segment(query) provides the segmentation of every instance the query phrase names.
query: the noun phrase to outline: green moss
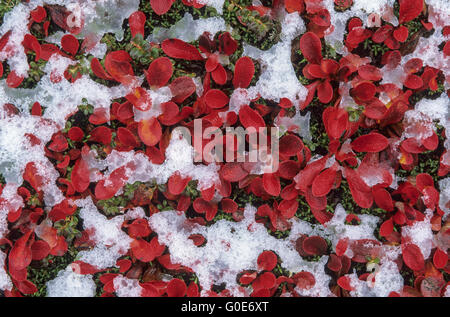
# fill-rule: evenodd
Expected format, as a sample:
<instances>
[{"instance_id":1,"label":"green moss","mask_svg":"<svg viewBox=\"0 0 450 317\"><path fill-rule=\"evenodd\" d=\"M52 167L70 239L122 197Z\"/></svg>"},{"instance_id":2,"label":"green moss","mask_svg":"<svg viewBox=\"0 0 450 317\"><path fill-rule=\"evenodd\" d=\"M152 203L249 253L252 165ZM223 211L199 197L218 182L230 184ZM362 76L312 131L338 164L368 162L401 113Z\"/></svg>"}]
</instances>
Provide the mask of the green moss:
<instances>
[{"instance_id":1,"label":"green moss","mask_svg":"<svg viewBox=\"0 0 450 317\"><path fill-rule=\"evenodd\" d=\"M274 20L267 16L261 17L257 12L246 9L246 6L251 5L251 1L247 0L225 0L224 7L223 17L227 24L233 27L233 37L238 41L243 40L249 44L263 50L267 50L269 49L280 40L281 29L281 25L278 21Z\"/></svg>"},{"instance_id":2,"label":"green moss","mask_svg":"<svg viewBox=\"0 0 450 317\"><path fill-rule=\"evenodd\" d=\"M61 235L65 237L68 244L71 244L74 239L81 237L82 226L81 225L80 220L78 216L79 212L77 211L74 215L66 217L65 219L57 221L53 226L57 229L58 235Z\"/></svg>"},{"instance_id":3,"label":"green moss","mask_svg":"<svg viewBox=\"0 0 450 317\"><path fill-rule=\"evenodd\" d=\"M408 171L400 168L394 173L399 177L406 178L411 176L414 177L419 174L424 173L430 174L435 182L436 182L443 178L438 176L438 172L440 164L440 157L444 150L444 143L445 139L442 135L443 127L436 123L436 132L439 139L439 143L437 149L433 151L427 151L423 153L418 154L418 164L414 166L412 170Z\"/></svg>"},{"instance_id":4,"label":"green moss","mask_svg":"<svg viewBox=\"0 0 450 317\"><path fill-rule=\"evenodd\" d=\"M100 280L100 277L104 274L111 273L118 274L119 272L119 268L111 268L107 270L93 274L93 280L96 286L96 292L95 297L99 297L104 293L103 290L103 284Z\"/></svg>"},{"instance_id":5,"label":"green moss","mask_svg":"<svg viewBox=\"0 0 450 317\"><path fill-rule=\"evenodd\" d=\"M125 208L128 204L135 196L135 191L144 183L140 182L136 182L132 184L126 184L123 189L123 194L116 196L106 200L98 200L97 205L104 214L108 216L112 216L123 213Z\"/></svg>"},{"instance_id":6,"label":"green moss","mask_svg":"<svg viewBox=\"0 0 450 317\"><path fill-rule=\"evenodd\" d=\"M298 196L297 200L299 203L299 207L295 215L295 216L301 220L311 223L316 224L318 224L318 222L312 213L310 207L303 196Z\"/></svg>"},{"instance_id":7,"label":"green moss","mask_svg":"<svg viewBox=\"0 0 450 317\"><path fill-rule=\"evenodd\" d=\"M74 261L78 253L77 249L70 247L64 256L54 256L50 255L46 258L40 261L33 261L29 267L27 268L28 272L28 280L35 284L38 290L39 291L29 296L34 297L43 297L46 295L47 289L46 283L56 277L59 271L64 270L68 265Z\"/></svg>"},{"instance_id":8,"label":"green moss","mask_svg":"<svg viewBox=\"0 0 450 317\"><path fill-rule=\"evenodd\" d=\"M21 1L19 0L2 0L0 3L0 26L3 22L3 19L5 14L10 11L13 10L11 9Z\"/></svg>"},{"instance_id":9,"label":"green moss","mask_svg":"<svg viewBox=\"0 0 450 317\"><path fill-rule=\"evenodd\" d=\"M191 6L186 6L180 1L175 1L171 8L168 12L161 16L157 15L152 9L149 1L141 1L140 5L139 10L145 13L147 17L147 20L145 26L145 34L148 35L152 33L154 29L159 27L164 28L169 28L177 22L183 18L186 13L190 13L194 19L205 18L213 17L218 15L216 9L209 6L206 6L202 8L198 9Z\"/></svg>"}]
</instances>

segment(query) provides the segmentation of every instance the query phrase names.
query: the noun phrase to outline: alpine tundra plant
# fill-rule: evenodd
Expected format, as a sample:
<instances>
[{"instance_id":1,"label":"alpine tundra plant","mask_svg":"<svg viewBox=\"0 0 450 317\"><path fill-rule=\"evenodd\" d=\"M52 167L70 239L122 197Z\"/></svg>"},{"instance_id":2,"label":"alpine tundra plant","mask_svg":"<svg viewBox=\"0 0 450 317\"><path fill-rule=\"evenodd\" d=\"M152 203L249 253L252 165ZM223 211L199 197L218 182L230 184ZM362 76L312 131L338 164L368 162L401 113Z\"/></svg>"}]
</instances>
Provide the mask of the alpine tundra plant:
<instances>
[{"instance_id":1,"label":"alpine tundra plant","mask_svg":"<svg viewBox=\"0 0 450 317\"><path fill-rule=\"evenodd\" d=\"M450 9L446 0L40 0L0 0L0 296L181 296L250 296L257 297L350 296L431 297L450 296L450 177L449 104L450 88Z\"/></svg>"}]
</instances>

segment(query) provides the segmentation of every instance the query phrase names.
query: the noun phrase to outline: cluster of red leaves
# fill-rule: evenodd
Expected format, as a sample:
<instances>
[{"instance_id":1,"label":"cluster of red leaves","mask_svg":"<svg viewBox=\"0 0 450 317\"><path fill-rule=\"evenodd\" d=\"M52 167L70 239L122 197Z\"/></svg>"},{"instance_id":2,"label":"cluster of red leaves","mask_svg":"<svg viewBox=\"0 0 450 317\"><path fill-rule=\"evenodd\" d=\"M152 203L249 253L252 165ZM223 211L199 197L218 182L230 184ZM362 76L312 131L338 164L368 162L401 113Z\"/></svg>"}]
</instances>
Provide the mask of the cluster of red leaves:
<instances>
[{"instance_id":1,"label":"cluster of red leaves","mask_svg":"<svg viewBox=\"0 0 450 317\"><path fill-rule=\"evenodd\" d=\"M192 201L186 190L191 179L175 172L169 179L165 190L157 189L151 193L140 187L127 207L148 206L151 215L159 211L154 205L162 194L180 212L191 210L197 214L191 221L203 225L213 220L220 209L237 221L243 220L243 209L231 198L233 186L270 203L259 205L255 221L265 224L270 231L287 231L299 207L299 196L304 197L316 221L324 225L334 216L326 210L328 194L340 188L345 177L355 204L362 208L379 207L388 213L378 231L383 241L364 239L357 240L341 239L331 254L325 238L302 235L295 241L295 250L303 257L330 255L327 266L336 282L330 290L337 295L346 295L354 289L348 274L352 263L367 263L380 257L383 243L401 246L402 254L396 261L400 269L403 264L415 273L414 287L405 286L402 291L391 296L440 296L446 285L443 272L450 273L448 249L450 242L450 222L443 222L443 212L439 206L440 194L431 175L422 173L404 180L394 191L389 188L393 182L392 169L412 170L417 164L418 154L438 149L439 137L427 121L419 120L407 123L409 127L425 138L403 137L385 131L398 129L406 111L412 109L408 98L414 93L438 90L438 78L443 74L440 70L426 65L418 58L410 59L403 67L405 75L402 89L393 84L379 84L384 75L370 60L351 53L337 60L322 58L322 38L333 30L329 12L320 0L284 0L286 12L298 12L308 21L306 33L300 37L299 47L308 64L302 70L304 77L313 82L307 86L308 96L299 109L306 109L316 94L322 104L335 103L322 112L322 121L329 140L328 153L318 159L296 134L288 132L280 139L279 150L280 163L278 172L253 175L254 163L221 163L219 174L220 182L200 191L200 196ZM129 172L137 168L133 162L118 168L107 175L97 175L100 180L93 185L87 157L92 145L99 146L103 152L141 150L155 164L163 164L173 127L179 124L193 130L192 118L201 118L204 129L238 125L255 128L266 127L270 115L288 116L293 103L284 97L275 108L258 103L258 98L223 117L221 113L228 110L231 89L248 89L255 75L255 61L245 56L237 60L232 71L220 61L235 53L240 44L226 31L215 38L206 32L199 39L199 47L177 39L167 39L159 45L151 43L163 52L144 72L146 83L139 85L130 54L123 50L109 52L103 60L93 58L90 65L95 78L127 86L130 92L122 103L114 102L109 111L98 109L89 116L89 128L74 126L67 131L55 133L45 148L47 157L57 162L58 182L67 199L47 211L42 208L45 177L36 163L28 163L22 176L26 182L17 192L27 204L26 208L9 208L8 221L20 237L11 237L0 240L9 250L7 268L15 287L8 295L32 294L38 290L27 278L27 268L33 260L40 261L49 255L63 256L68 248L66 239L51 225L73 215L77 208L71 201L91 195L95 202L112 198L127 184ZM171 262L170 253L144 219L126 220L121 227L133 240L126 256L117 261L120 273L128 278L141 280L142 296L200 296L199 284L174 278L167 282L161 280L161 270L175 274L193 274L190 268ZM424 16L424 0L400 0L399 27L383 24L375 30L364 28L360 18L350 19L345 44L350 53L368 38L389 48L382 58L382 64L392 69L399 65L402 57L399 48L410 37L405 23ZM258 271L242 271L238 280L242 287L251 286L253 296L272 296L279 291L298 297L298 290L314 288L316 281L312 272L300 271L289 277L274 271L281 263L274 252L268 250L261 253L257 260ZM26 33L22 44L25 52L34 51L36 60L49 60L54 53L73 59L95 45L87 38L81 42L75 37L83 28L70 28L67 23L68 11L59 7L37 7L31 14L30 24L39 23L47 36L50 20L69 33L62 37L60 46L39 42L35 36ZM402 228L424 220L426 208L434 213L430 221L440 243L428 261L411 238L400 234ZM198 90L191 76L174 77L173 59L204 63L203 93L190 106L183 103ZM153 91L167 86L174 97L161 105L161 116L134 122L135 113L148 111L154 106L147 86ZM359 120L351 120L348 110L341 107L341 83L350 86L348 93L362 110ZM132 37L145 34L146 15L139 11L132 14L128 21ZM100 278L105 296L115 296L114 279L118 274L104 273ZM149 0L156 15L167 14L175 0ZM78 274L92 274L104 271L78 260L71 267ZM79 247L93 247L92 232L86 229L73 244ZM5 80L9 87L19 87L24 78L12 71ZM11 57L8 43L11 32L6 32L0 40L0 51ZM445 176L450 170L450 163L442 158L438 176ZM206 243L205 236L194 234L189 237L198 248ZM82 73L67 69L63 75L74 83ZM30 111L33 116L42 116L42 106L36 102ZM183 4L197 8L205 6L194 0L182 0ZM264 15L273 8L258 6L250 9ZM209 296L230 296L228 289L218 293L206 289ZM351 224L359 221L358 215L348 214L346 221ZM337 6L346 9L353 1L335 1ZM8 105L5 112L11 116L18 112L13 105ZM368 273L358 276L360 280L371 280L377 276ZM115 120L120 124L116 130L104 124ZM29 134L30 143L37 145L42 141ZM434 27L424 19L419 18L426 30ZM64 79L56 73L50 78L56 83ZM448 41L443 47L443 55L450 55ZM228 147L228 140L224 138L214 143ZM359 128L370 129L369 133L359 135ZM145 266L147 262L157 263L157 268ZM0 205L8 207L8 202L0 198ZM222 198L219 202L214 198L217 191ZM3 66L0 62L0 78L3 74ZM450 32L446 26L444 36Z\"/></svg>"}]
</instances>

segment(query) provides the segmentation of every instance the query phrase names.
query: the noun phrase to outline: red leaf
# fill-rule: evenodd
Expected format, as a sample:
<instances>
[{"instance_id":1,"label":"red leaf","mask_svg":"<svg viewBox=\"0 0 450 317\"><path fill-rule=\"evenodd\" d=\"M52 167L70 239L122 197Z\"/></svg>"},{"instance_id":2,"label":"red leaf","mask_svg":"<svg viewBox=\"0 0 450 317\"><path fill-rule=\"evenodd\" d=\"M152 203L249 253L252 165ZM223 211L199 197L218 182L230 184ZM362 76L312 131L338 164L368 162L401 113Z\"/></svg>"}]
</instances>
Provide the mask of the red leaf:
<instances>
[{"instance_id":1,"label":"red leaf","mask_svg":"<svg viewBox=\"0 0 450 317\"><path fill-rule=\"evenodd\" d=\"M310 255L323 255L327 253L328 246L326 240L319 236L311 236L304 239L302 245L304 251Z\"/></svg>"},{"instance_id":2,"label":"red leaf","mask_svg":"<svg viewBox=\"0 0 450 317\"><path fill-rule=\"evenodd\" d=\"M373 197L372 193L370 189L353 169L349 168L345 168L345 173L351 193L354 200L361 208L370 208L373 203Z\"/></svg>"},{"instance_id":3,"label":"red leaf","mask_svg":"<svg viewBox=\"0 0 450 317\"><path fill-rule=\"evenodd\" d=\"M256 291L263 289L270 289L274 287L276 283L276 279L275 275L271 272L265 272L258 276L257 279L253 282L252 286L255 292Z\"/></svg>"},{"instance_id":4,"label":"red leaf","mask_svg":"<svg viewBox=\"0 0 450 317\"><path fill-rule=\"evenodd\" d=\"M165 86L168 82L172 76L173 72L173 67L171 62L169 58L165 57L159 57L151 63L147 71L146 76L147 81L150 86L158 87L159 88Z\"/></svg>"},{"instance_id":5,"label":"red leaf","mask_svg":"<svg viewBox=\"0 0 450 317\"><path fill-rule=\"evenodd\" d=\"M369 134L363 135L354 140L351 144L353 150L359 152L363 152L376 153L381 151L388 147L389 143L388 139L384 136L378 133L374 132Z\"/></svg>"},{"instance_id":6,"label":"red leaf","mask_svg":"<svg viewBox=\"0 0 450 317\"><path fill-rule=\"evenodd\" d=\"M278 260L276 254L271 251L264 251L258 256L257 263L260 270L271 271L276 267L277 263Z\"/></svg>"},{"instance_id":7,"label":"red leaf","mask_svg":"<svg viewBox=\"0 0 450 317\"><path fill-rule=\"evenodd\" d=\"M219 45L220 51L229 56L233 54L236 50L238 46L238 43L234 40L229 32L226 32L219 35Z\"/></svg>"},{"instance_id":8,"label":"red leaf","mask_svg":"<svg viewBox=\"0 0 450 317\"><path fill-rule=\"evenodd\" d=\"M31 17L34 22L39 23L40 23L46 18L47 14L46 10L42 6L38 6L36 9L30 12Z\"/></svg>"},{"instance_id":9,"label":"red leaf","mask_svg":"<svg viewBox=\"0 0 450 317\"><path fill-rule=\"evenodd\" d=\"M399 23L401 24L412 20L419 16L423 9L424 4L424 0L399 0L400 7L399 10Z\"/></svg>"},{"instance_id":10,"label":"red leaf","mask_svg":"<svg viewBox=\"0 0 450 317\"><path fill-rule=\"evenodd\" d=\"M218 208L218 207L215 203L209 202L205 200L202 198L196 198L196 199L193 203L193 207L196 212L198 213L205 214L205 218L207 221L211 221L215 216L217 212Z\"/></svg>"},{"instance_id":11,"label":"red leaf","mask_svg":"<svg viewBox=\"0 0 450 317\"><path fill-rule=\"evenodd\" d=\"M222 210L226 213L234 213L238 208L238 204L234 201L231 199L227 198L223 198L221 201Z\"/></svg>"},{"instance_id":12,"label":"red leaf","mask_svg":"<svg viewBox=\"0 0 450 317\"><path fill-rule=\"evenodd\" d=\"M130 15L128 22L130 27L132 39L133 38L138 34L141 34L144 38L144 31L146 19L146 17L144 13L140 11L136 11Z\"/></svg>"},{"instance_id":13,"label":"red leaf","mask_svg":"<svg viewBox=\"0 0 450 317\"><path fill-rule=\"evenodd\" d=\"M229 101L229 97L223 92L221 90L215 89L211 89L205 94L204 99L205 102L208 106L209 107L213 109L218 109L222 108L227 105Z\"/></svg>"},{"instance_id":14,"label":"red leaf","mask_svg":"<svg viewBox=\"0 0 450 317\"><path fill-rule=\"evenodd\" d=\"M105 71L100 62L97 58L93 58L91 61L91 68L93 72L97 77L107 80L112 80L113 78Z\"/></svg>"},{"instance_id":15,"label":"red leaf","mask_svg":"<svg viewBox=\"0 0 450 317\"><path fill-rule=\"evenodd\" d=\"M85 191L89 186L90 182L89 175L89 167L87 163L82 159L80 159L75 163L71 176L72 184L74 188L76 191L81 193Z\"/></svg>"},{"instance_id":16,"label":"red leaf","mask_svg":"<svg viewBox=\"0 0 450 317\"><path fill-rule=\"evenodd\" d=\"M126 146L130 146L134 148L139 146L139 143L135 136L130 130L124 127L119 127L117 130L117 138L120 143Z\"/></svg>"},{"instance_id":17,"label":"red leaf","mask_svg":"<svg viewBox=\"0 0 450 317\"><path fill-rule=\"evenodd\" d=\"M289 13L297 12L302 13L305 9L305 5L303 0L285 0L284 2L286 10Z\"/></svg>"},{"instance_id":18,"label":"red leaf","mask_svg":"<svg viewBox=\"0 0 450 317\"><path fill-rule=\"evenodd\" d=\"M255 272L251 273L245 273L239 278L239 282L244 285L247 285L251 283L256 279L257 275L257 273Z\"/></svg>"},{"instance_id":19,"label":"red leaf","mask_svg":"<svg viewBox=\"0 0 450 317\"><path fill-rule=\"evenodd\" d=\"M170 177L168 181L168 189L171 194L176 196L182 193L188 184L191 178L188 177L183 179L178 171L171 176Z\"/></svg>"},{"instance_id":20,"label":"red leaf","mask_svg":"<svg viewBox=\"0 0 450 317\"><path fill-rule=\"evenodd\" d=\"M73 271L78 274L85 275L89 275L97 273L102 271L95 266L78 260L79 261L75 261L70 265Z\"/></svg>"},{"instance_id":21,"label":"red leaf","mask_svg":"<svg viewBox=\"0 0 450 317\"><path fill-rule=\"evenodd\" d=\"M368 101L375 97L376 90L376 86L371 82L363 82L359 84L354 88L351 91L352 96L362 101Z\"/></svg>"},{"instance_id":22,"label":"red leaf","mask_svg":"<svg viewBox=\"0 0 450 317\"><path fill-rule=\"evenodd\" d=\"M266 125L264 120L259 113L251 108L247 105L244 105L244 106L240 108L239 114L239 118L242 125L246 128L253 127L256 129L263 127L267 126Z\"/></svg>"},{"instance_id":23,"label":"red leaf","mask_svg":"<svg viewBox=\"0 0 450 317\"><path fill-rule=\"evenodd\" d=\"M132 59L129 54L125 51L113 51L108 54L105 58L105 68L111 76L115 80L125 85L130 85L134 80L134 72L130 63Z\"/></svg>"},{"instance_id":24,"label":"red leaf","mask_svg":"<svg viewBox=\"0 0 450 317\"><path fill-rule=\"evenodd\" d=\"M342 256L346 251L348 247L348 238L343 238L345 239L340 239L336 245L336 253L338 256Z\"/></svg>"},{"instance_id":25,"label":"red leaf","mask_svg":"<svg viewBox=\"0 0 450 317\"><path fill-rule=\"evenodd\" d=\"M343 289L348 291L352 291L353 289L351 285L350 284L351 279L347 276L342 276L337 280L337 284Z\"/></svg>"},{"instance_id":26,"label":"red leaf","mask_svg":"<svg viewBox=\"0 0 450 317\"><path fill-rule=\"evenodd\" d=\"M84 137L84 133L82 129L78 127L72 127L68 132L68 136L71 140L75 142L79 142L82 141L83 137Z\"/></svg>"},{"instance_id":27,"label":"red leaf","mask_svg":"<svg viewBox=\"0 0 450 317\"><path fill-rule=\"evenodd\" d=\"M177 58L187 60L203 60L203 58L196 47L181 40L177 39L167 39L162 42L161 47L163 49L164 53L173 58Z\"/></svg>"},{"instance_id":28,"label":"red leaf","mask_svg":"<svg viewBox=\"0 0 450 317\"><path fill-rule=\"evenodd\" d=\"M279 148L279 150L280 154L285 155L290 157L295 155L304 148L304 145L302 141L298 136L291 134L287 134L280 139Z\"/></svg>"},{"instance_id":29,"label":"red leaf","mask_svg":"<svg viewBox=\"0 0 450 317\"><path fill-rule=\"evenodd\" d=\"M105 145L109 145L111 143L112 137L112 133L111 129L106 127L107 126L101 126L94 128L90 133L90 141L101 143Z\"/></svg>"},{"instance_id":30,"label":"red leaf","mask_svg":"<svg viewBox=\"0 0 450 317\"><path fill-rule=\"evenodd\" d=\"M145 89L141 87L138 87L133 90L133 92L127 95L126 94L126 99L131 103L132 103L134 107L141 111L147 111L151 109L152 105L152 100L150 94Z\"/></svg>"},{"instance_id":31,"label":"red leaf","mask_svg":"<svg viewBox=\"0 0 450 317\"><path fill-rule=\"evenodd\" d=\"M421 271L425 266L424 258L422 253L419 247L414 244L410 243L406 244L402 244L402 254L404 262L409 268L415 271Z\"/></svg>"},{"instance_id":32,"label":"red leaf","mask_svg":"<svg viewBox=\"0 0 450 317\"><path fill-rule=\"evenodd\" d=\"M64 50L73 56L75 56L77 53L80 45L79 44L78 40L71 34L65 34L61 39L61 45Z\"/></svg>"},{"instance_id":33,"label":"red leaf","mask_svg":"<svg viewBox=\"0 0 450 317\"><path fill-rule=\"evenodd\" d=\"M184 281L180 280L181 279L173 278L167 285L167 293L168 297L183 297L185 296L187 291L187 287Z\"/></svg>"},{"instance_id":34,"label":"red leaf","mask_svg":"<svg viewBox=\"0 0 450 317\"><path fill-rule=\"evenodd\" d=\"M394 226L393 219L392 217L390 218L384 222L383 223L380 228L380 236L387 238L393 231Z\"/></svg>"},{"instance_id":35,"label":"red leaf","mask_svg":"<svg viewBox=\"0 0 450 317\"><path fill-rule=\"evenodd\" d=\"M242 57L236 62L235 67L233 79L233 86L236 88L247 88L250 84L255 72L255 69L254 64L251 58L245 56L243 57Z\"/></svg>"},{"instance_id":36,"label":"red leaf","mask_svg":"<svg viewBox=\"0 0 450 317\"><path fill-rule=\"evenodd\" d=\"M272 173L265 173L263 176L263 186L265 191L269 194L273 196L279 196L281 189L280 181L278 176L276 174Z\"/></svg>"},{"instance_id":37,"label":"red leaf","mask_svg":"<svg viewBox=\"0 0 450 317\"><path fill-rule=\"evenodd\" d=\"M303 271L292 276L292 278L300 289L304 289L306 290L311 288L315 285L316 281L314 275L309 272Z\"/></svg>"},{"instance_id":38,"label":"red leaf","mask_svg":"<svg viewBox=\"0 0 450 317\"><path fill-rule=\"evenodd\" d=\"M312 184L312 192L314 196L319 197L326 196L331 190L335 182L337 174L337 170L336 166L333 166L323 171L317 176L315 178Z\"/></svg>"},{"instance_id":39,"label":"red leaf","mask_svg":"<svg viewBox=\"0 0 450 317\"><path fill-rule=\"evenodd\" d=\"M279 204L278 209L280 210L282 217L288 219L292 218L295 214L297 212L299 203L298 202L296 199L291 199L293 200L284 200Z\"/></svg>"},{"instance_id":40,"label":"red leaf","mask_svg":"<svg viewBox=\"0 0 450 317\"><path fill-rule=\"evenodd\" d=\"M29 295L36 293L38 290L36 286L31 282L27 280L23 281L16 281L15 284L17 288L22 294Z\"/></svg>"},{"instance_id":41,"label":"red leaf","mask_svg":"<svg viewBox=\"0 0 450 317\"><path fill-rule=\"evenodd\" d=\"M47 147L54 152L64 152L68 147L68 143L66 139L63 134L59 132L59 133L54 134L52 137L50 145Z\"/></svg>"},{"instance_id":42,"label":"red leaf","mask_svg":"<svg viewBox=\"0 0 450 317\"><path fill-rule=\"evenodd\" d=\"M10 72L7 77L6 82L9 88L16 88L21 85L22 81L23 83L24 77L22 76L18 76L16 72L14 70Z\"/></svg>"},{"instance_id":43,"label":"red leaf","mask_svg":"<svg viewBox=\"0 0 450 317\"><path fill-rule=\"evenodd\" d=\"M138 134L143 143L147 145L148 146L153 146L157 144L161 139L162 135L162 131L161 126L156 118L152 118L150 119L146 119L139 122L138 127Z\"/></svg>"},{"instance_id":44,"label":"red leaf","mask_svg":"<svg viewBox=\"0 0 450 317\"><path fill-rule=\"evenodd\" d=\"M321 51L322 48L321 43L319 38L315 33L311 32L307 32L301 37L300 42L300 49L302 53L307 60L309 62L315 64L320 64L322 60L322 56Z\"/></svg>"},{"instance_id":45,"label":"red leaf","mask_svg":"<svg viewBox=\"0 0 450 317\"><path fill-rule=\"evenodd\" d=\"M8 258L10 271L12 267L15 271L19 271L24 269L31 263L32 259L32 252L31 245L34 240L34 236L32 237L33 230L29 230L29 231L16 241L9 254Z\"/></svg>"},{"instance_id":46,"label":"red leaf","mask_svg":"<svg viewBox=\"0 0 450 317\"><path fill-rule=\"evenodd\" d=\"M407 88L414 89L418 89L422 87L423 86L423 82L421 78L421 77L418 76L413 74L410 74L406 79L404 83L404 84Z\"/></svg>"},{"instance_id":47,"label":"red leaf","mask_svg":"<svg viewBox=\"0 0 450 317\"><path fill-rule=\"evenodd\" d=\"M37 192L39 192L44 184L42 176L39 175L38 171L34 162L28 162L26 166L23 175L24 180L28 182L33 188Z\"/></svg>"},{"instance_id":48,"label":"red leaf","mask_svg":"<svg viewBox=\"0 0 450 317\"><path fill-rule=\"evenodd\" d=\"M132 262L128 259L120 259L122 260L118 260L116 264L119 266L119 271L120 273L124 273L129 270L132 264Z\"/></svg>"},{"instance_id":49,"label":"red leaf","mask_svg":"<svg viewBox=\"0 0 450 317\"><path fill-rule=\"evenodd\" d=\"M394 38L398 41L400 42L404 42L407 40L408 36L408 28L404 26L400 26L400 27L396 29L393 33Z\"/></svg>"},{"instance_id":50,"label":"red leaf","mask_svg":"<svg viewBox=\"0 0 450 317\"><path fill-rule=\"evenodd\" d=\"M376 204L381 208L387 211L393 211L394 209L394 205L391 196L387 190L383 188L379 187L372 189L373 196Z\"/></svg>"},{"instance_id":51,"label":"red leaf","mask_svg":"<svg viewBox=\"0 0 450 317\"><path fill-rule=\"evenodd\" d=\"M298 173L300 169L300 163L296 161L291 160L288 160L281 162L279 168L279 174L281 178L288 179L293 179Z\"/></svg>"},{"instance_id":52,"label":"red leaf","mask_svg":"<svg viewBox=\"0 0 450 317\"><path fill-rule=\"evenodd\" d=\"M196 91L196 87L194 82L193 82L192 78L188 77L179 77L172 81L172 82L169 87L173 96L173 101L177 103L181 103L194 93Z\"/></svg>"},{"instance_id":53,"label":"red leaf","mask_svg":"<svg viewBox=\"0 0 450 317\"><path fill-rule=\"evenodd\" d=\"M227 82L228 76L227 78L227 73L224 67L220 64L218 64L215 70L211 72L211 75L215 83L216 83L219 85L223 85Z\"/></svg>"},{"instance_id":54,"label":"red leaf","mask_svg":"<svg viewBox=\"0 0 450 317\"><path fill-rule=\"evenodd\" d=\"M433 258L433 262L435 266L437 269L441 269L445 268L448 262L448 254L439 248L437 248L434 254Z\"/></svg>"},{"instance_id":55,"label":"red leaf","mask_svg":"<svg viewBox=\"0 0 450 317\"><path fill-rule=\"evenodd\" d=\"M368 64L364 65L363 65L358 68L358 74L365 80L377 81L382 79L382 74L380 70L376 67L372 65Z\"/></svg>"},{"instance_id":56,"label":"red leaf","mask_svg":"<svg viewBox=\"0 0 450 317\"><path fill-rule=\"evenodd\" d=\"M35 241L31 247L32 255L32 259L38 261L39 261L47 257L50 251L50 247L47 242L46 242L42 240L37 240L39 241Z\"/></svg>"},{"instance_id":57,"label":"red leaf","mask_svg":"<svg viewBox=\"0 0 450 317\"><path fill-rule=\"evenodd\" d=\"M153 261L156 257L160 255L164 252L165 246L159 244L157 239L155 236L150 243L142 239L134 240L130 243L130 246L134 257L143 262L148 262Z\"/></svg>"},{"instance_id":58,"label":"red leaf","mask_svg":"<svg viewBox=\"0 0 450 317\"><path fill-rule=\"evenodd\" d=\"M150 228L147 220L143 219L135 219L128 227L128 233L130 237L135 238L146 237L151 234L151 230Z\"/></svg>"},{"instance_id":59,"label":"red leaf","mask_svg":"<svg viewBox=\"0 0 450 317\"><path fill-rule=\"evenodd\" d=\"M348 124L348 112L344 109L340 108L328 107L322 112L322 117L327 133L331 138L335 139L339 139L347 128Z\"/></svg>"},{"instance_id":60,"label":"red leaf","mask_svg":"<svg viewBox=\"0 0 450 317\"><path fill-rule=\"evenodd\" d=\"M128 178L126 175L126 169L124 165L112 172L106 180L104 179L98 182L95 188L95 194L96 198L100 200L104 200L112 198L116 194L118 190L124 186Z\"/></svg>"},{"instance_id":61,"label":"red leaf","mask_svg":"<svg viewBox=\"0 0 450 317\"><path fill-rule=\"evenodd\" d=\"M158 15L162 15L169 11L174 1L175 0L150 0L150 3L153 11Z\"/></svg>"},{"instance_id":62,"label":"red leaf","mask_svg":"<svg viewBox=\"0 0 450 317\"><path fill-rule=\"evenodd\" d=\"M245 178L248 174L249 173L245 170L244 170L241 163L234 162L230 162L222 166L221 170L221 174L224 179L230 182L237 182Z\"/></svg>"},{"instance_id":63,"label":"red leaf","mask_svg":"<svg viewBox=\"0 0 450 317\"><path fill-rule=\"evenodd\" d=\"M330 270L334 272L338 272L342 269L342 265L341 261L337 255L333 254L331 254L328 261L327 266Z\"/></svg>"}]
</instances>

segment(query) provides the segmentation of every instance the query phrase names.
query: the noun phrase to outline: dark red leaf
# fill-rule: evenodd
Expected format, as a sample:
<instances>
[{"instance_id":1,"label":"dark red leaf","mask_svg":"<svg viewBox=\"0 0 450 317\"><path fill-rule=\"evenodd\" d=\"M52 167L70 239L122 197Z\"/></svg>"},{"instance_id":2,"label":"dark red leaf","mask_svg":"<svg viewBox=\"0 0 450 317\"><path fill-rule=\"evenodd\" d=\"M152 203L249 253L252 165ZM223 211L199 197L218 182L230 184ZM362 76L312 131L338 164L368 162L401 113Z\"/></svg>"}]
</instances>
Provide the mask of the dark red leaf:
<instances>
[{"instance_id":1,"label":"dark red leaf","mask_svg":"<svg viewBox=\"0 0 450 317\"><path fill-rule=\"evenodd\" d=\"M304 251L310 255L322 255L326 254L328 247L327 242L322 237L318 236L311 236L304 239L302 245Z\"/></svg>"}]
</instances>

